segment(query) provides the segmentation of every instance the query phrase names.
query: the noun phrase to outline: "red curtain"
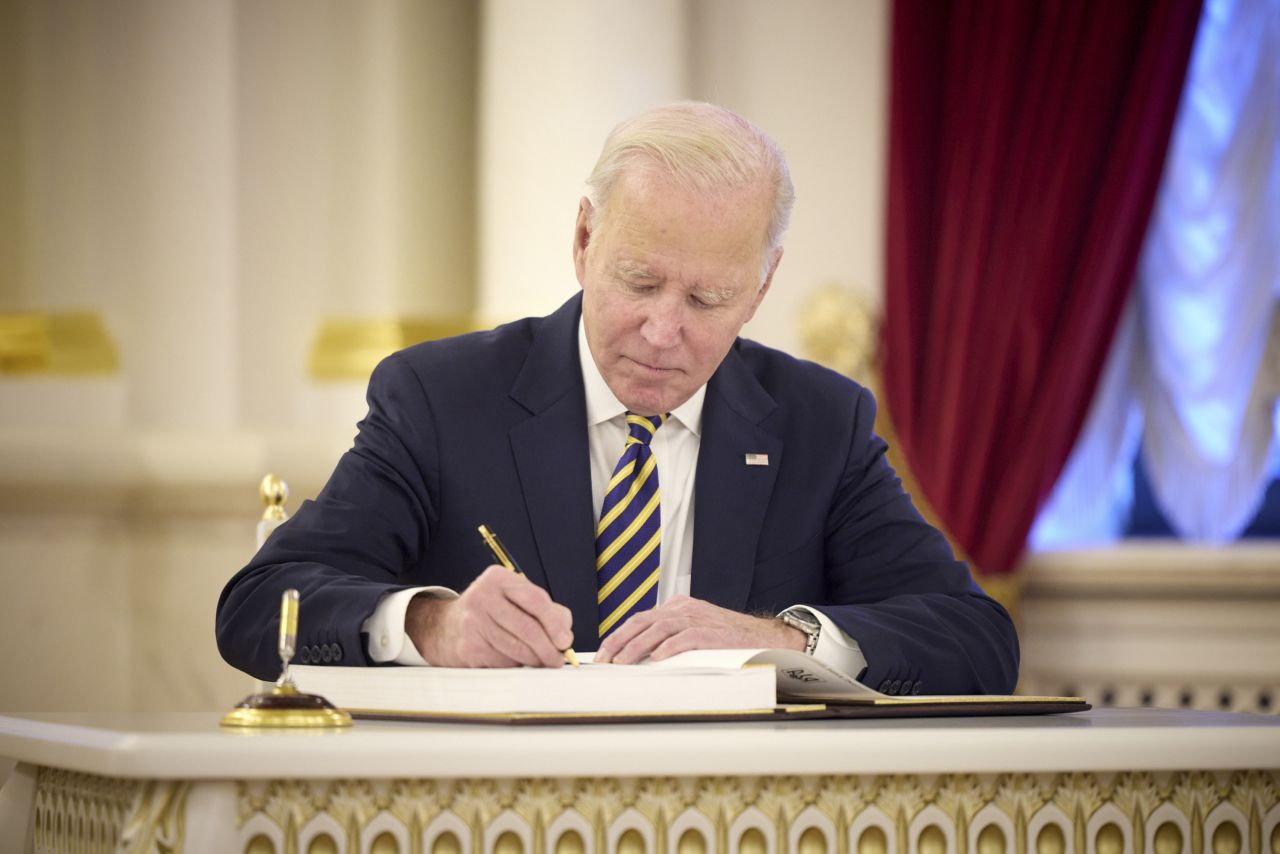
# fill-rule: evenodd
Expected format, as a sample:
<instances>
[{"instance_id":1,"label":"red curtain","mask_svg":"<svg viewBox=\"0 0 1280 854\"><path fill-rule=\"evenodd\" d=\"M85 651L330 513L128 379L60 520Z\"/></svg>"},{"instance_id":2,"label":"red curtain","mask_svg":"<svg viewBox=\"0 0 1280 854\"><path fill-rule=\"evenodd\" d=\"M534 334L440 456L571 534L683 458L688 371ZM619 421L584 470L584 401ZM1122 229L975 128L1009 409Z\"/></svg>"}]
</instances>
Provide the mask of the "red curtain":
<instances>
[{"instance_id":1,"label":"red curtain","mask_svg":"<svg viewBox=\"0 0 1280 854\"><path fill-rule=\"evenodd\" d=\"M897 0L893 14L883 391L902 450L924 496L950 534L983 574L1003 574L1015 567L1038 509L1048 496L1080 431L1133 277L1156 192L1198 21L1200 0Z\"/></svg>"}]
</instances>

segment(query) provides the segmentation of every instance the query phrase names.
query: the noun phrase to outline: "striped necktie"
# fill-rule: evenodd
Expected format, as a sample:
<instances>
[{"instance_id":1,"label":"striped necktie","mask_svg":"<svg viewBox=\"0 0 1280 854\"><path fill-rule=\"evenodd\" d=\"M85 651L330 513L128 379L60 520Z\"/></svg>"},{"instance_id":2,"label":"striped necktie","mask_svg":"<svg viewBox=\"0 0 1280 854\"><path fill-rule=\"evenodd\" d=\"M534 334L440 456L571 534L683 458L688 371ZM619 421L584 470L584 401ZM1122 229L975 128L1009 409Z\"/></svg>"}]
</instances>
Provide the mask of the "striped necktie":
<instances>
[{"instance_id":1,"label":"striped necktie","mask_svg":"<svg viewBox=\"0 0 1280 854\"><path fill-rule=\"evenodd\" d=\"M653 607L656 603L660 561L661 526L660 521L660 493L655 459L649 443L668 416L639 416L628 412L626 417L629 433L624 450L607 487L596 532L599 634L602 639L633 614Z\"/></svg>"}]
</instances>

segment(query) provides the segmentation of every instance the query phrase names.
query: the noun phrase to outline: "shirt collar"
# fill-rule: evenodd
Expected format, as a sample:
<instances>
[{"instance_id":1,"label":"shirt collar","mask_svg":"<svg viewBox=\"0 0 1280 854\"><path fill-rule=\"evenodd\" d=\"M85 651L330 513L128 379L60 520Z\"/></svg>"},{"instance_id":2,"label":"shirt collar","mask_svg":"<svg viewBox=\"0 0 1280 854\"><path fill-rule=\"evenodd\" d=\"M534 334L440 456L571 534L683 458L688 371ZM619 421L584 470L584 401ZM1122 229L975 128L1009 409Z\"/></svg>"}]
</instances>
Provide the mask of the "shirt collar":
<instances>
[{"instance_id":1,"label":"shirt collar","mask_svg":"<svg viewBox=\"0 0 1280 854\"><path fill-rule=\"evenodd\" d=\"M585 332L584 323L580 315L578 329L579 357L584 387L588 426L592 427L622 416L626 411L625 405L618 401L604 379L591 355ZM686 401L669 414L696 436L700 436L701 417L706 388L705 383Z\"/></svg>"}]
</instances>

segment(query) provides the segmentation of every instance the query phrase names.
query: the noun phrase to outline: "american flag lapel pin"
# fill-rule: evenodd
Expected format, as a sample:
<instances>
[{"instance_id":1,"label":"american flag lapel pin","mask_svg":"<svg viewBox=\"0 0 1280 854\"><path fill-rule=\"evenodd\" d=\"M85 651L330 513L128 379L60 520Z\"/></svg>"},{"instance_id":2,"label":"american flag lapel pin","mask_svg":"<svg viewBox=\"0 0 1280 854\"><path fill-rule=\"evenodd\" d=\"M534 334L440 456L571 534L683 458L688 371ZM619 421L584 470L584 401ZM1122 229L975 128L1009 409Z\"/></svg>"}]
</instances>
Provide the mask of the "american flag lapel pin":
<instances>
[{"instance_id":1,"label":"american flag lapel pin","mask_svg":"<svg viewBox=\"0 0 1280 854\"><path fill-rule=\"evenodd\" d=\"M762 453L745 453L745 464L748 466L763 466L767 467L769 464L769 459L768 454Z\"/></svg>"}]
</instances>

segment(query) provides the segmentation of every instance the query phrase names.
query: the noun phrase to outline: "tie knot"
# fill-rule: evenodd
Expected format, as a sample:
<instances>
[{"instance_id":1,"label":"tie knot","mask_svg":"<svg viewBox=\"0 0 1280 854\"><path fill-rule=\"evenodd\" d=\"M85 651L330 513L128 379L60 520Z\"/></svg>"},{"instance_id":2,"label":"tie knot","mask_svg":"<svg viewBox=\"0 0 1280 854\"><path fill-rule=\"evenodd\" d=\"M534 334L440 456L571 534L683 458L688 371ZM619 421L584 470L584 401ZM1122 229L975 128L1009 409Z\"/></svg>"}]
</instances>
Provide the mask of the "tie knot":
<instances>
[{"instance_id":1,"label":"tie knot","mask_svg":"<svg viewBox=\"0 0 1280 854\"><path fill-rule=\"evenodd\" d=\"M653 416L642 416L628 412L626 416L629 433L628 444L638 442L647 446L656 432L665 422L669 415Z\"/></svg>"}]
</instances>

